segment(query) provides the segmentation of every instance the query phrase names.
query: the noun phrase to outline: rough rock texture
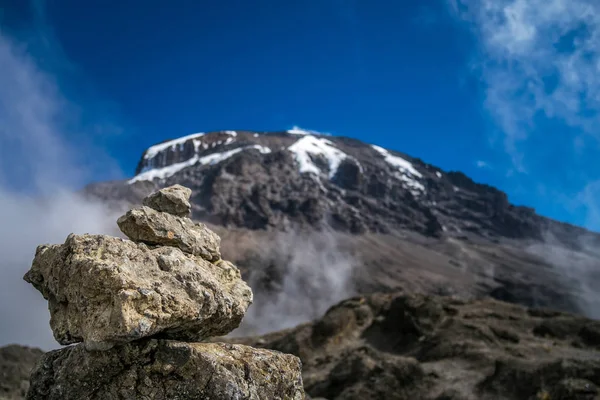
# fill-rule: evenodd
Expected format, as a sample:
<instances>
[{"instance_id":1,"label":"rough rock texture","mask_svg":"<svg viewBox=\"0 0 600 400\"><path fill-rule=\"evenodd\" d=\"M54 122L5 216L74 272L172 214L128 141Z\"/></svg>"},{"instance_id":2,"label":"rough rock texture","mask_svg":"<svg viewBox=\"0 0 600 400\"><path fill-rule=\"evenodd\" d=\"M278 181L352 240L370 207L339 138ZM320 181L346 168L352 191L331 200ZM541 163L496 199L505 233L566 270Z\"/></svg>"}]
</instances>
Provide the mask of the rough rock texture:
<instances>
[{"instance_id":1,"label":"rough rock texture","mask_svg":"<svg viewBox=\"0 0 600 400\"><path fill-rule=\"evenodd\" d=\"M185 252L199 256L209 261L216 261L220 259L220 238L203 224L195 223L188 218L178 217L164 212L160 212L146 206L131 210L118 219L117 223L122 232L132 240L138 242L143 242L148 244L178 247Z\"/></svg>"},{"instance_id":2,"label":"rough rock texture","mask_svg":"<svg viewBox=\"0 0 600 400\"><path fill-rule=\"evenodd\" d=\"M47 353L38 364L32 374L32 384L27 396L28 400L127 400L148 399L163 400L172 399L185 400L200 399L299 400L304 399L300 361L297 357L277 352L251 348L246 346L217 343L188 343L150 339L122 345L105 352L87 352L81 344Z\"/></svg>"},{"instance_id":3,"label":"rough rock texture","mask_svg":"<svg viewBox=\"0 0 600 400\"><path fill-rule=\"evenodd\" d=\"M247 308L252 301L252 292L241 278L239 270L229 262L221 261L214 264L173 247L149 248L144 244L102 235L70 235L63 245L46 245L38 247L31 270L25 275L25 280L35 286L48 301L51 315L51 327L58 342L64 345L83 341L89 349L106 349L117 343L127 342L153 335L171 339L196 341L208 336L227 334L239 325Z\"/></svg>"},{"instance_id":4,"label":"rough rock texture","mask_svg":"<svg viewBox=\"0 0 600 400\"><path fill-rule=\"evenodd\" d=\"M191 189L185 187L180 185L174 185L160 190L144 198L143 203L144 205L161 212L165 212L180 217L188 217L191 211L191 207L189 200L192 193Z\"/></svg>"},{"instance_id":5,"label":"rough rock texture","mask_svg":"<svg viewBox=\"0 0 600 400\"><path fill-rule=\"evenodd\" d=\"M10 345L0 348L0 399L5 400L18 400L24 398L29 387L29 380L31 371L38 359L42 356L43 352L38 349L14 345Z\"/></svg>"},{"instance_id":6,"label":"rough rock texture","mask_svg":"<svg viewBox=\"0 0 600 400\"><path fill-rule=\"evenodd\" d=\"M490 299L468 302L449 297L426 296L395 293L352 298L333 307L319 320L288 330L259 337L231 340L297 355L302 359L304 386L308 396L330 400L405 400L419 399L430 400L568 400L600 400L600 322L568 314L542 309L530 309Z\"/></svg>"}]
</instances>

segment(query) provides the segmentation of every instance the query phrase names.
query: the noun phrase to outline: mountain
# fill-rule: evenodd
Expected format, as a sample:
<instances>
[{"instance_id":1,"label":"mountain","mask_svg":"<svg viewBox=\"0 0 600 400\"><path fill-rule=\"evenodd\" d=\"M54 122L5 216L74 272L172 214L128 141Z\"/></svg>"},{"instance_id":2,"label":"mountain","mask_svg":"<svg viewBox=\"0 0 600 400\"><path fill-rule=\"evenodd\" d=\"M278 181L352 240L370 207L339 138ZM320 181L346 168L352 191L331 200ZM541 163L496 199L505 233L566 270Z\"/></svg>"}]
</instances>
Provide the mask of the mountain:
<instances>
[{"instance_id":1,"label":"mountain","mask_svg":"<svg viewBox=\"0 0 600 400\"><path fill-rule=\"evenodd\" d=\"M135 177L129 181L93 184L86 191L107 199L123 198L138 201L141 194L151 187L179 183L194 189L194 217L223 226L256 229L284 228L292 224L316 226L326 224L337 231L356 233L374 232L385 233L403 229L433 236L467 237L471 235L488 238L541 239L550 232L562 242L573 244L573 238L587 234L585 230L538 216L532 208L511 205L505 193L487 185L477 184L460 172L447 172L413 157L348 138L320 135L309 131L292 130L283 132L227 131L195 134L157 144L147 149L138 164Z\"/></svg>"},{"instance_id":2,"label":"mountain","mask_svg":"<svg viewBox=\"0 0 600 400\"><path fill-rule=\"evenodd\" d=\"M178 183L192 189L192 217L212 226L223 238L223 253L243 269L246 278L259 294L253 310L261 324L275 311L268 305L278 293L292 291L295 299L307 297L315 301L296 303L291 298L285 312L301 315L289 324L318 317L332 304L354 294L403 289L430 294L453 294L468 298L491 297L534 307L548 307L600 317L600 299L595 290L600 282L600 235L537 215L533 209L510 204L506 194L488 185L478 184L460 172L446 171L405 154L343 137L323 135L316 132L294 129L279 132L227 131L194 134L156 144L145 151L138 164L135 176L130 180L94 183L83 189L86 196L117 206L139 204L144 196L158 188ZM262 333L266 330L255 323L252 332Z\"/></svg>"}]
</instances>

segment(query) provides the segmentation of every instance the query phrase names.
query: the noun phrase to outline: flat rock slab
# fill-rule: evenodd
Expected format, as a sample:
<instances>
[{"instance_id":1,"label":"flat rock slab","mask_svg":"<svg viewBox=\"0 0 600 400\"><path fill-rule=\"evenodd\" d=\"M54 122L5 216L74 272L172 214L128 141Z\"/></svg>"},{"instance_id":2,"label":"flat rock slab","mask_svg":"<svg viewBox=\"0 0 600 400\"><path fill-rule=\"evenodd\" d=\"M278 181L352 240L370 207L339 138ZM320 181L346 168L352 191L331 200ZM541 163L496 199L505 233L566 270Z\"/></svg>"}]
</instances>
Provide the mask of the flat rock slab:
<instances>
[{"instance_id":1,"label":"flat rock slab","mask_svg":"<svg viewBox=\"0 0 600 400\"><path fill-rule=\"evenodd\" d=\"M299 400L304 399L300 359L292 355L240 345L217 343L188 343L163 340L148 339L115 347L107 352L87 352L81 344L46 353L33 370L30 389L27 396L29 400L115 400L153 399L160 400L172 399L185 400L189 399L224 400L246 399L251 400Z\"/></svg>"},{"instance_id":2,"label":"flat rock slab","mask_svg":"<svg viewBox=\"0 0 600 400\"><path fill-rule=\"evenodd\" d=\"M145 244L103 235L77 235L71 234L63 245L44 245L38 247L31 270L23 278L35 286L48 301L51 317L50 324L57 342L66 345L83 341L89 350L103 350L118 344L154 335L169 339L197 341L207 337L227 334L238 326L252 300L252 291L241 278L239 270L226 260L212 264L200 257L187 254L174 247L148 248Z\"/></svg>"},{"instance_id":3,"label":"flat rock slab","mask_svg":"<svg viewBox=\"0 0 600 400\"><path fill-rule=\"evenodd\" d=\"M216 261L220 259L220 239L218 235L210 230L203 224L194 222L188 218L178 217L164 212L160 212L146 206L129 211L118 219L117 223L122 232L133 241L156 245L160 245L176 247L187 253L200 256L209 261Z\"/></svg>"},{"instance_id":4,"label":"flat rock slab","mask_svg":"<svg viewBox=\"0 0 600 400\"><path fill-rule=\"evenodd\" d=\"M160 190L151 194L143 199L143 205L147 206L155 210L168 213L176 216L185 217L190 216L191 206L189 201L192 192L191 189L185 187L177 184Z\"/></svg>"}]
</instances>

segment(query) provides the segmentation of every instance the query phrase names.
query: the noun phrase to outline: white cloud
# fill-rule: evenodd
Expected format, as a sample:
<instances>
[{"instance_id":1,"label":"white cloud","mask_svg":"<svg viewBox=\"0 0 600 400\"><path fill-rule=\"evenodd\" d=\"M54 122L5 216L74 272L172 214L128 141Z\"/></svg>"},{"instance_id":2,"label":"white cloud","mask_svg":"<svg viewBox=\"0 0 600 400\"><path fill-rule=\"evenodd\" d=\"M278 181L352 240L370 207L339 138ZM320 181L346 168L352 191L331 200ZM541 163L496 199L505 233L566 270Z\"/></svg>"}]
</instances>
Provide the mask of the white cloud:
<instances>
[{"instance_id":1,"label":"white cloud","mask_svg":"<svg viewBox=\"0 0 600 400\"><path fill-rule=\"evenodd\" d=\"M523 171L527 162L526 155L520 151L519 145L535 131L536 120L538 116L555 119L586 133L598 135L600 104L600 2L593 0L455 0L450 3L459 16L470 22L480 45L480 56L474 66L475 70L480 73L485 86L486 106L505 134L505 145L517 168Z\"/></svg>"},{"instance_id":2,"label":"white cloud","mask_svg":"<svg viewBox=\"0 0 600 400\"><path fill-rule=\"evenodd\" d=\"M477 162L476 160L476 166L479 168L485 169L486 167L487 169L491 168L490 164L487 162L482 160L478 160Z\"/></svg>"},{"instance_id":3,"label":"white cloud","mask_svg":"<svg viewBox=\"0 0 600 400\"><path fill-rule=\"evenodd\" d=\"M512 160L512 167L507 176L518 177L527 172L532 183L548 184L543 176L548 158L554 158L571 176L578 175L579 189L574 181L555 181L553 191L562 192L569 186L570 194L588 212L587 227L598 229L600 225L595 223L600 205L600 192L591 189L600 177L593 163L569 164L575 159L593 159L600 143L600 1L594 0L448 0L454 13L471 28L478 45L478 50L471 66L473 71L481 80L485 97L484 106L503 134L505 150Z\"/></svg>"},{"instance_id":4,"label":"white cloud","mask_svg":"<svg viewBox=\"0 0 600 400\"><path fill-rule=\"evenodd\" d=\"M48 243L63 243L68 233L116 233L115 215L100 204L92 203L73 193L73 189L90 179L89 165L98 165L102 168L111 168L110 159L96 149L80 145L79 135L89 140L90 132L78 127L73 131L65 130L61 122L65 119L71 122L79 117L81 109L73 109L62 95L55 77L40 68L35 58L24 44L18 43L0 31L0 266L0 346L11 343L39 346L45 349L57 347L49 327L49 316L46 300L21 278L30 267L37 245ZM103 122L91 121L95 129L104 127Z\"/></svg>"}]
</instances>

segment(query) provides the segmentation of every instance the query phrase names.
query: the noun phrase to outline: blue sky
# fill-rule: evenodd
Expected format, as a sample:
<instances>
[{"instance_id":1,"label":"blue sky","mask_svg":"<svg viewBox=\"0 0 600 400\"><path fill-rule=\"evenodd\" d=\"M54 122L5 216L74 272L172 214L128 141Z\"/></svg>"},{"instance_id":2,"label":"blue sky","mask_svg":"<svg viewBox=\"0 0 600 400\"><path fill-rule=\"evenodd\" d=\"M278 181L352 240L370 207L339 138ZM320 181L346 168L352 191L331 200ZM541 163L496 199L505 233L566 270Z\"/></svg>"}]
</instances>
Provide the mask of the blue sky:
<instances>
[{"instance_id":1,"label":"blue sky","mask_svg":"<svg viewBox=\"0 0 600 400\"><path fill-rule=\"evenodd\" d=\"M29 3L21 0L0 0L2 40L37 77L31 85L50 82L51 107L43 106L44 123L53 123L52 140L77 150L75 170L87 170L84 182L131 175L143 150L153 143L195 132L223 129L279 130L297 126L356 138L406 153L448 170L460 170L480 182L491 184L507 192L512 202L532 206L543 215L600 230L600 152L598 147L600 96L600 6L592 0L455 0L402 1L322 0L287 1L267 0L176 1L56 0ZM4 141L4 179L15 190L23 183L13 177L31 175L22 154ZM19 119L21 150L26 149L26 133L39 128L21 129L24 123ZM8 79L19 90L18 79ZM14 63L13 73L22 70ZM6 100L5 111L13 106ZM50 160L40 170L45 173Z\"/></svg>"}]
</instances>

